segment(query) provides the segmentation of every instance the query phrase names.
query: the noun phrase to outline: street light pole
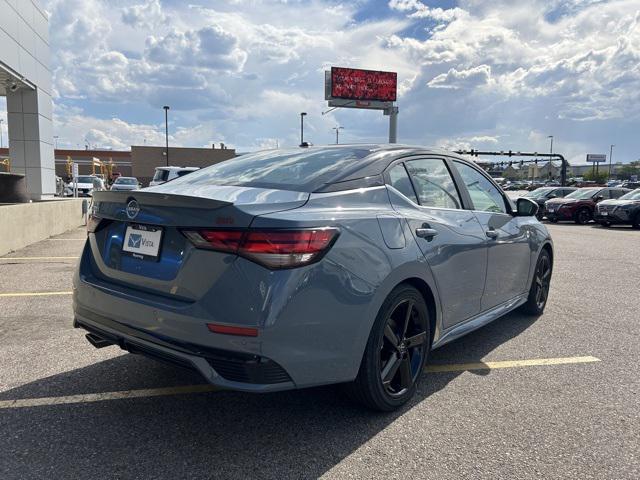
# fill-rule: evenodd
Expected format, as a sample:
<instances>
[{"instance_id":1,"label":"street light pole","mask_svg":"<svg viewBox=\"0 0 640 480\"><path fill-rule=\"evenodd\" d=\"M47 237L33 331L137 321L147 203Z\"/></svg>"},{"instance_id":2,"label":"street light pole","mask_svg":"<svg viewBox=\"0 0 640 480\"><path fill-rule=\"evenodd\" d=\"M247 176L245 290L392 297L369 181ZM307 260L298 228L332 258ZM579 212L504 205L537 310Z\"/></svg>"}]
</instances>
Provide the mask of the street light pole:
<instances>
[{"instance_id":1,"label":"street light pole","mask_svg":"<svg viewBox=\"0 0 640 480\"><path fill-rule=\"evenodd\" d=\"M52 137L54 138L54 149L57 150L58 146L58 140L59 136L55 135L57 136Z\"/></svg>"},{"instance_id":2,"label":"street light pole","mask_svg":"<svg viewBox=\"0 0 640 480\"><path fill-rule=\"evenodd\" d=\"M2 124L4 121L4 119L0 119L0 148L3 148L3 139Z\"/></svg>"},{"instance_id":3,"label":"street light pole","mask_svg":"<svg viewBox=\"0 0 640 480\"><path fill-rule=\"evenodd\" d=\"M300 115L301 124L300 139L300 145L301 147L304 146L304 117L308 114L305 112L301 112Z\"/></svg>"},{"instance_id":4,"label":"street light pole","mask_svg":"<svg viewBox=\"0 0 640 480\"><path fill-rule=\"evenodd\" d=\"M165 105L163 108L165 112L165 135L166 147L165 151L166 161L166 166L169 166L169 149L168 128L168 112L170 108L170 107Z\"/></svg>"},{"instance_id":5,"label":"street light pole","mask_svg":"<svg viewBox=\"0 0 640 480\"><path fill-rule=\"evenodd\" d=\"M609 166L608 179L611 180L612 162L612 155L613 147L616 145L612 144L610 146Z\"/></svg>"},{"instance_id":6,"label":"street light pole","mask_svg":"<svg viewBox=\"0 0 640 480\"><path fill-rule=\"evenodd\" d=\"M333 127L333 131L334 129L336 133L336 145L339 144L339 130L344 129L344 127L340 126L335 126L337 127Z\"/></svg>"}]
</instances>

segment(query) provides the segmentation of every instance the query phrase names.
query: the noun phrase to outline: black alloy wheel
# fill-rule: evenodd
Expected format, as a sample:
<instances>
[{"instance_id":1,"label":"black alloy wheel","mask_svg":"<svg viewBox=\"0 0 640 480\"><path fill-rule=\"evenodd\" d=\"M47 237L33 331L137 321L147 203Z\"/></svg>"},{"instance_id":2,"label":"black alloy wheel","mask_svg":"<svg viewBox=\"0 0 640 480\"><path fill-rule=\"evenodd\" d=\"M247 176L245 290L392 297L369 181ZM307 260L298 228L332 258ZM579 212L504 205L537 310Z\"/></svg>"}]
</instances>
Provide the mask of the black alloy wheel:
<instances>
[{"instance_id":1,"label":"black alloy wheel","mask_svg":"<svg viewBox=\"0 0 640 480\"><path fill-rule=\"evenodd\" d=\"M588 223L591 219L591 213L588 208L580 208L576 214L576 217L575 222L578 224L583 225Z\"/></svg>"},{"instance_id":2,"label":"black alloy wheel","mask_svg":"<svg viewBox=\"0 0 640 480\"><path fill-rule=\"evenodd\" d=\"M425 319L420 316L413 299L407 299L401 301L390 314L385 326L383 340L380 347L380 361L379 366L382 383L387 393L392 396L400 396L413 386L423 364L424 346L427 341L427 328L425 324Z\"/></svg>"},{"instance_id":3,"label":"black alloy wheel","mask_svg":"<svg viewBox=\"0 0 640 480\"><path fill-rule=\"evenodd\" d=\"M400 284L389 295L380 309L371 331L357 377L352 383L346 385L346 391L353 399L373 409L381 411L391 411L400 407L412 397L422 374L430 347L431 338L430 333L429 313L423 296L416 288L407 284Z\"/></svg>"},{"instance_id":4,"label":"black alloy wheel","mask_svg":"<svg viewBox=\"0 0 640 480\"><path fill-rule=\"evenodd\" d=\"M552 273L552 265L551 258L547 250L543 249L540 254L537 262L533 280L527 301L522 308L524 312L534 315L541 315L545 309L548 298Z\"/></svg>"}]
</instances>

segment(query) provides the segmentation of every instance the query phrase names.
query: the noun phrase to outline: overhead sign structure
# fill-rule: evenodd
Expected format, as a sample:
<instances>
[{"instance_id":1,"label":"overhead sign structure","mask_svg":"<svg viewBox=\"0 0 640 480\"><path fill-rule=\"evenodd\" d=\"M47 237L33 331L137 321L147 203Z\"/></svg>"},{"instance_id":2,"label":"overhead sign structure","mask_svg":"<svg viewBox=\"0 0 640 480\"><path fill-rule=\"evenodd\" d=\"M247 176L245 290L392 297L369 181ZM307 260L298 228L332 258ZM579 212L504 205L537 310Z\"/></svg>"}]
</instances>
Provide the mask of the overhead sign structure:
<instances>
[{"instance_id":1,"label":"overhead sign structure","mask_svg":"<svg viewBox=\"0 0 640 480\"><path fill-rule=\"evenodd\" d=\"M397 72L392 72L336 67L331 67L330 71L325 71L325 98L328 102L328 106L332 109L339 108L351 108L381 110L390 117L389 134L389 143L397 143L397 121L398 107L393 104L397 98Z\"/></svg>"},{"instance_id":2,"label":"overhead sign structure","mask_svg":"<svg viewBox=\"0 0 640 480\"><path fill-rule=\"evenodd\" d=\"M586 161L592 163L604 163L608 160L606 154L587 154Z\"/></svg>"}]
</instances>

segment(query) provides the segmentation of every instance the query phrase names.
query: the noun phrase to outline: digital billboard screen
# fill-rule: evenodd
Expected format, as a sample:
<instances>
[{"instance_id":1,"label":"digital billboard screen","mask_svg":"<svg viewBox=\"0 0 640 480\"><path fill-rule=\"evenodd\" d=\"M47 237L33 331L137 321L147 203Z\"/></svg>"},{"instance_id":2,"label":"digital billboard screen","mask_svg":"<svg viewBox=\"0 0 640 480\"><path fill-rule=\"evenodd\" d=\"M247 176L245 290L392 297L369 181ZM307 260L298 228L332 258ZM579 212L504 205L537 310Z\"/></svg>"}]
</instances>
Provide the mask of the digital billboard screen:
<instances>
[{"instance_id":1,"label":"digital billboard screen","mask_svg":"<svg viewBox=\"0 0 640 480\"><path fill-rule=\"evenodd\" d=\"M397 72L391 72L377 71L337 67L331 67L331 97L335 98L366 101L376 101L391 102L396 101L397 91Z\"/></svg>"}]
</instances>

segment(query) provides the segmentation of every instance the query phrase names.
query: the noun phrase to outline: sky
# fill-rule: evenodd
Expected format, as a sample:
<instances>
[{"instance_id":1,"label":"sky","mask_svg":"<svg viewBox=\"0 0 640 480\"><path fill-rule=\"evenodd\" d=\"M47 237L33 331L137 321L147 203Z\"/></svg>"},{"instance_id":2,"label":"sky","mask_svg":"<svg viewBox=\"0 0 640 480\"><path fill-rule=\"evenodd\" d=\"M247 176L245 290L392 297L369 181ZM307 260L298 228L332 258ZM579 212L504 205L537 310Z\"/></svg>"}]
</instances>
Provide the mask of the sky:
<instances>
[{"instance_id":1,"label":"sky","mask_svg":"<svg viewBox=\"0 0 640 480\"><path fill-rule=\"evenodd\" d=\"M466 148L549 152L549 135L554 135L554 149L575 163L584 161L586 153L609 153L609 144L615 144L614 161L630 161L640 158L640 0L530 0L522 1L490 0L351 0L192 0L40 0L49 15L54 83L54 131L59 147L128 149L131 144L163 145L164 141L164 105L170 105L170 145L203 147L222 142L241 151L299 144L299 112L306 111L305 138L315 144L334 143L333 127L341 125L341 143L386 142L389 118L377 111L341 109L325 114L324 73L331 65L398 71L398 142L453 149Z\"/></svg>"}]
</instances>

